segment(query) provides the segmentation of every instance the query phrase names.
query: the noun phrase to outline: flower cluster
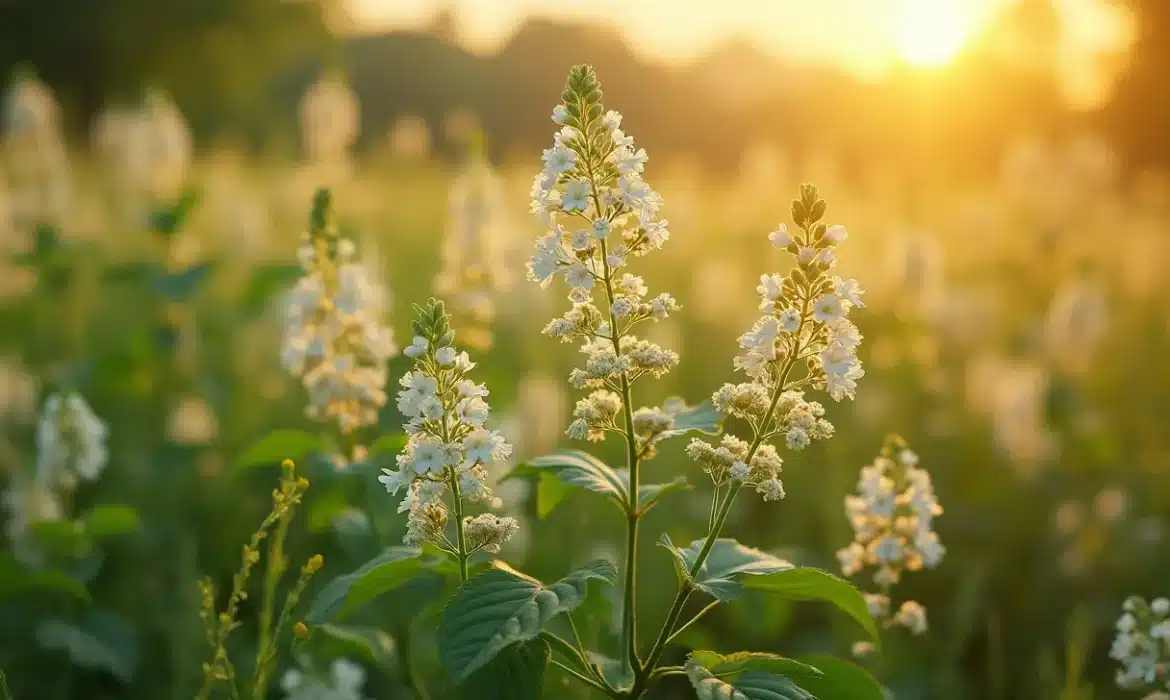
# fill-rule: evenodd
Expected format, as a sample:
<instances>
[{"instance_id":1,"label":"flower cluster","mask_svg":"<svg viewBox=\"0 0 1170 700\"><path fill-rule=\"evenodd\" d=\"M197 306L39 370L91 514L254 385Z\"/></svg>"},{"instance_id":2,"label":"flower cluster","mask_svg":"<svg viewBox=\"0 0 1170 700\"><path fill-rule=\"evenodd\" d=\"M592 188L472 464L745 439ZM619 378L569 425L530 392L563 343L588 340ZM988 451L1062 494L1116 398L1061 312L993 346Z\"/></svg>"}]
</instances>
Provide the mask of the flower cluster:
<instances>
[{"instance_id":1,"label":"flower cluster","mask_svg":"<svg viewBox=\"0 0 1170 700\"><path fill-rule=\"evenodd\" d=\"M922 634L927 630L926 610L915 601L905 601L896 613L890 616L890 588L899 581L903 572L937 567L946 551L932 527L934 518L943 512L935 496L929 472L917 466L918 458L899 436L891 436L886 442L873 464L862 468L857 487L858 495L846 496L845 511L854 532L854 541L836 553L844 575L852 576L871 566L876 569L873 579L882 592L865 595L872 615L890 626L903 626L915 634Z\"/></svg>"},{"instance_id":2,"label":"flower cluster","mask_svg":"<svg viewBox=\"0 0 1170 700\"><path fill-rule=\"evenodd\" d=\"M29 229L41 223L58 223L68 210L72 196L72 185L67 147L62 132L59 106L51 90L32 74L19 74L4 97L3 115L5 163L11 199L11 216L17 229Z\"/></svg>"},{"instance_id":3,"label":"flower cluster","mask_svg":"<svg viewBox=\"0 0 1170 700\"><path fill-rule=\"evenodd\" d=\"M87 481L97 480L106 464L108 455L106 447L107 427L78 393L54 394L46 400L43 412L37 427L37 478L47 484L52 483L71 490L79 478Z\"/></svg>"},{"instance_id":4,"label":"flower cluster","mask_svg":"<svg viewBox=\"0 0 1170 700\"><path fill-rule=\"evenodd\" d=\"M99 477L107 462L107 428L78 393L54 394L46 400L37 428L37 460L35 473L31 477L19 471L15 473L0 501L9 515L5 533L12 543L17 557L28 565L36 565L42 557L40 550L27 538L31 527L36 523L58 521L68 516L63 498L73 491L80 480L93 481Z\"/></svg>"},{"instance_id":5,"label":"flower cluster","mask_svg":"<svg viewBox=\"0 0 1170 700\"><path fill-rule=\"evenodd\" d=\"M361 666L345 659L336 659L331 664L327 676L304 671L296 668L287 669L281 679L281 687L286 695L287 700L365 700L361 690L365 680L366 672Z\"/></svg>"},{"instance_id":6,"label":"flower cluster","mask_svg":"<svg viewBox=\"0 0 1170 700\"><path fill-rule=\"evenodd\" d=\"M415 367L401 378L397 406L408 419L406 430L410 439L397 460L397 470L384 469L379 479L391 494L407 491L398 512L408 512L408 529L403 541L413 546L428 540L462 555L481 549L494 551L518 530L513 518L500 518L489 514L476 517L463 517L463 499L499 505L487 484L488 466L509 458L512 449L499 432L485 428L490 409L486 399L489 390L468 377L475 366L466 352L458 352L453 346L454 333L450 329L450 319L442 302L432 299L423 307L417 307L417 318L413 321L414 341L404 352L415 360ZM458 522L459 548L445 537L449 509L443 498L449 490Z\"/></svg>"},{"instance_id":7,"label":"flower cluster","mask_svg":"<svg viewBox=\"0 0 1170 700\"><path fill-rule=\"evenodd\" d=\"M185 183L192 156L192 135L187 122L180 110L164 92L151 91L140 108L126 109L114 106L106 108L98 117L94 126L94 145L107 161L114 177L130 192L158 199L176 197Z\"/></svg>"},{"instance_id":8,"label":"flower cluster","mask_svg":"<svg viewBox=\"0 0 1170 700\"><path fill-rule=\"evenodd\" d=\"M753 433L751 442L729 435L718 448L700 439L693 439L686 452L711 476L717 487L753 485L768 501L783 498L784 490L778 476L782 460L768 440L783 437L788 450L802 450L813 441L830 438L835 429L824 417L824 408L819 402L806 400L803 388L826 389L835 400L854 396L857 379L863 375L856 353L862 335L846 317L851 308L862 305L860 288L854 279L844 280L827 274L836 262L834 247L847 237L844 227L820 224L826 205L812 185L804 185L792 206L793 219L800 232L793 236L784 224L768 236L772 244L795 255L797 264L787 277L777 274L763 274L757 289L761 297L760 310L765 312L739 340L740 351L733 364L751 378L749 382L725 385L713 393L712 402L719 412L747 421ZM789 380L797 365L805 366L804 377Z\"/></svg>"},{"instance_id":9,"label":"flower cluster","mask_svg":"<svg viewBox=\"0 0 1170 700\"><path fill-rule=\"evenodd\" d=\"M331 163L344 162L348 157L348 151L358 136L360 124L360 111L357 97L353 91L344 81L326 77L309 87L302 97L299 107L299 114L304 148L309 161L315 163Z\"/></svg>"},{"instance_id":10,"label":"flower cluster","mask_svg":"<svg viewBox=\"0 0 1170 700\"><path fill-rule=\"evenodd\" d=\"M494 298L506 282L505 269L501 262L504 221L502 185L481 152L475 151L467 168L453 183L449 196L448 229L443 245L441 269L435 281L436 293L449 299L454 321L467 345L475 349L488 350L492 343L491 324L495 316Z\"/></svg>"},{"instance_id":11,"label":"flower cluster","mask_svg":"<svg viewBox=\"0 0 1170 700\"><path fill-rule=\"evenodd\" d=\"M651 297L643 278L624 271L632 258L660 249L669 237L668 222L658 216L663 200L642 177L647 155L621 128L622 115L602 107L600 86L591 67L577 66L572 69L560 104L553 109L552 120L562 128L555 134L553 146L543 152L544 167L533 183L531 210L550 230L537 240L528 267L528 278L546 287L559 276L569 288L570 310L548 324L543 333L564 342L581 342L585 363L569 375L572 386L597 390L579 405L567 434L575 438L602 439L607 430L634 431L633 409L621 400L633 382L646 375L661 377L679 363L678 353L629 334L641 321L666 319L680 307L668 292ZM643 430L656 409L639 409ZM601 290L603 309L594 304L593 292ZM619 412L623 414L623 427L614 421Z\"/></svg>"},{"instance_id":12,"label":"flower cluster","mask_svg":"<svg viewBox=\"0 0 1170 700\"><path fill-rule=\"evenodd\" d=\"M1124 602L1122 614L1115 624L1117 632L1109 655L1122 665L1115 676L1118 686L1124 689L1138 689L1156 691L1170 691L1170 598L1157 598L1150 602L1138 597L1131 597ZM1159 696L1156 692L1150 698Z\"/></svg>"},{"instance_id":13,"label":"flower cluster","mask_svg":"<svg viewBox=\"0 0 1170 700\"><path fill-rule=\"evenodd\" d=\"M293 375L300 377L309 394L308 416L316 420L336 420L345 434L377 422L378 409L386 403L387 360L398 352L390 330L383 323L388 297L386 289L372 278L368 270L355 260L356 251L353 242L341 236L330 216L330 198L327 190L320 190L315 199L309 229L298 251L298 257L305 273L292 291L286 318L282 351L282 364Z\"/></svg>"}]
</instances>

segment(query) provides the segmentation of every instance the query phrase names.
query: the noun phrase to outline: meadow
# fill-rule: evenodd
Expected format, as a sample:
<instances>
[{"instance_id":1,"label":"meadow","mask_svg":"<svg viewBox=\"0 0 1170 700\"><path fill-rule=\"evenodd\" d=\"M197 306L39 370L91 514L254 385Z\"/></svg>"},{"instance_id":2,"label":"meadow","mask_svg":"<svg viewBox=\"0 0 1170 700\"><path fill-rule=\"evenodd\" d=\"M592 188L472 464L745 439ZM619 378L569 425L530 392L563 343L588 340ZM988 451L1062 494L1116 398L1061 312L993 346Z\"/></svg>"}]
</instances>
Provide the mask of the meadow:
<instances>
[{"instance_id":1,"label":"meadow","mask_svg":"<svg viewBox=\"0 0 1170 700\"><path fill-rule=\"evenodd\" d=\"M543 478L503 478L511 469L560 448L586 448L612 465L625 459L618 439L589 445L566 436L581 391L567 381L581 353L540 333L565 307L563 285L546 290L527 280L525 264L544 229L528 210L533 176L542 169L539 152L488 163L466 116L438 135L406 120L373 151L351 156L355 114L344 89L327 84L304 103L305 157L298 162L250 157L228 148L195 148L180 114L164 97L108 116L85 147L61 141L49 94L31 82L11 91L0 202L0 453L6 538L0 556L0 663L11 699L198 698L217 644L209 645L249 538L268 513L279 516L261 551L223 652L234 664L211 663L216 673L252 679L267 649L265 698L449 698L436 638L452 574L441 566L374 594L335 619L316 610L330 582L402 542L408 518L376 478L408 444L393 395L353 432L305 413L311 397L281 360L291 290L305 274L298 259L319 187L330 188L335 234L355 242L353 256L381 291L378 319L393 335L386 392L412 367L413 307L434 295L448 303L456 344L470 349L495 411L489 421L513 447L486 478L519 530L498 551L512 566L545 582L596 559L623 562L624 524L596 494L562 491ZM864 337L855 401L822 400L836 436L784 454L783 501L744 500L729 512L724 533L785 560L842 575L836 554L855 537L843 503L891 433L902 436L929 473L942 511L934 526L947 554L935 567L906 574L897 591L930 611L925 635L883 629L880 649L857 659L897 700L1108 700L1143 696L1116 686L1111 646L1126 598L1170 595L1169 374L1158 359L1170 351L1170 309L1164 270L1170 259L1170 179L1156 172L1130 177L1104 143L1085 136L1021 142L1006 155L997 179L961 185L902 172L896 163L850 163L828 153L797 159L765 143L748 151L733 178L710 178L684 159L649 157L644 172L664 201L670 241L636 264L648 287L674 295L680 311L645 329L646 338L680 354L676 371L641 389L639 400L654 407L677 395L697 405L734 378L739 336L757 319L760 276L789 266L769 240L808 181L828 203L827 223L847 228L839 269L865 287L864 304L849 315ZM666 658L681 665L689 649L851 656L863 628L831 606L794 602L749 589L678 634ZM672 493L644 517L643 529L687 543L709 518L710 482L676 439L642 470L647 483L686 477L693 488ZM54 445L44 416L61 416L51 397L81 396L105 428L82 437L105 446L68 484L38 478ZM676 584L670 553L645 537L639 565L638 615L655 622L667 616ZM622 586L589 586L578 615L583 639L610 648L622 633ZM597 697L562 669L547 670L544 698ZM651 697L694 697L686 679L667 677ZM445 138L468 153L456 163L437 160L428 145ZM299 600L272 638L273 609L291 590ZM280 475L286 458L308 485ZM275 483L291 501L272 511ZM656 126L626 121L633 136Z\"/></svg>"}]
</instances>

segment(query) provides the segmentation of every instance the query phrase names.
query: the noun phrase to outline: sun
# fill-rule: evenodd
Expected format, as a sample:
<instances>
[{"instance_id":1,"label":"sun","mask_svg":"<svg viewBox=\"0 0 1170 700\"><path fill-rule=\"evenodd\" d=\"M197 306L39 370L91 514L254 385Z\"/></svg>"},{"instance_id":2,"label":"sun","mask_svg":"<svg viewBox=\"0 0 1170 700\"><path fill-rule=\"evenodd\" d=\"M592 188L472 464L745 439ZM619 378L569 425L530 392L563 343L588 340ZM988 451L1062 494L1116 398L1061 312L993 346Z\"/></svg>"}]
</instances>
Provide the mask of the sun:
<instances>
[{"instance_id":1,"label":"sun","mask_svg":"<svg viewBox=\"0 0 1170 700\"><path fill-rule=\"evenodd\" d=\"M951 60L963 47L967 41L972 28L972 19L968 10L959 0L903 0L894 23L894 39L897 52L905 61L916 66L929 67L941 66Z\"/></svg>"}]
</instances>

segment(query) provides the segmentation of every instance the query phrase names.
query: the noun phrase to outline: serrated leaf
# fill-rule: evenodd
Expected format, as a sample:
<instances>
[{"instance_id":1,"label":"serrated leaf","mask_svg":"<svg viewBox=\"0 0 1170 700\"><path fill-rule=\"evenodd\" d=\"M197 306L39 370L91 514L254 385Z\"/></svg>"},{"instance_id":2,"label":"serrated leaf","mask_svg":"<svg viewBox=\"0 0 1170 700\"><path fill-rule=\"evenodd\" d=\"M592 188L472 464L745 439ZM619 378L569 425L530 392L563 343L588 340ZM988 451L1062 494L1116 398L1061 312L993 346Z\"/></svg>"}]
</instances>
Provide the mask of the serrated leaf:
<instances>
[{"instance_id":1,"label":"serrated leaf","mask_svg":"<svg viewBox=\"0 0 1170 700\"><path fill-rule=\"evenodd\" d=\"M364 604L405 583L417 575L451 566L447 561L423 556L418 548L395 546L387 549L355 571L339 576L328 583L315 597L305 618L307 623L317 625L343 618Z\"/></svg>"},{"instance_id":2,"label":"serrated leaf","mask_svg":"<svg viewBox=\"0 0 1170 700\"><path fill-rule=\"evenodd\" d=\"M569 487L554 474L543 474L538 477L536 485L536 508L538 518L545 519L563 500L569 494Z\"/></svg>"},{"instance_id":3,"label":"serrated leaf","mask_svg":"<svg viewBox=\"0 0 1170 700\"><path fill-rule=\"evenodd\" d=\"M721 433L724 416L716 410L709 400L695 406L684 408L674 415L674 427L655 436L653 440L655 442L694 432L711 435L716 435ZM667 399L667 406L672 401L682 403L681 399Z\"/></svg>"},{"instance_id":4,"label":"serrated leaf","mask_svg":"<svg viewBox=\"0 0 1170 700\"><path fill-rule=\"evenodd\" d=\"M544 678L550 655L549 644L543 639L539 637L520 644L515 644L503 650L488 663L472 674L460 689L460 695L467 700L541 700L543 694Z\"/></svg>"},{"instance_id":5,"label":"serrated leaf","mask_svg":"<svg viewBox=\"0 0 1170 700\"><path fill-rule=\"evenodd\" d=\"M744 582L748 589L764 591L795 600L820 601L830 603L856 620L875 641L879 639L877 626L861 593L848 582L822 570L810 567L797 567L761 576L753 577Z\"/></svg>"},{"instance_id":6,"label":"serrated leaf","mask_svg":"<svg viewBox=\"0 0 1170 700\"><path fill-rule=\"evenodd\" d=\"M680 476L668 483L643 485L639 486L639 512L644 513L651 509L661 497L671 492L689 490L691 486L685 476Z\"/></svg>"},{"instance_id":7,"label":"serrated leaf","mask_svg":"<svg viewBox=\"0 0 1170 700\"><path fill-rule=\"evenodd\" d=\"M393 670L397 663L396 646L394 640L383 631L375 627L344 626L329 624L324 624L316 628L315 632L322 634L331 642L330 646L338 647L338 653L329 655L351 658L360 656L373 665L385 670Z\"/></svg>"},{"instance_id":8,"label":"serrated leaf","mask_svg":"<svg viewBox=\"0 0 1170 700\"><path fill-rule=\"evenodd\" d=\"M812 693L819 700L887 700L882 685L864 669L850 662L830 656L818 654L800 656L802 661L818 669L823 673L820 677L799 681L802 687Z\"/></svg>"},{"instance_id":9,"label":"serrated leaf","mask_svg":"<svg viewBox=\"0 0 1170 700\"><path fill-rule=\"evenodd\" d=\"M108 612L94 612L84 616L76 624L53 618L44 619L38 623L35 634L37 642L43 649L64 651L75 664L81 667L108 672L126 685L131 682L138 659L138 651L133 629L121 618Z\"/></svg>"},{"instance_id":10,"label":"serrated leaf","mask_svg":"<svg viewBox=\"0 0 1170 700\"><path fill-rule=\"evenodd\" d=\"M793 568L792 564L784 560L756 549L744 546L733 539L720 538L715 541L707 557L696 576L691 577L690 572L702 549L704 540L696 540L684 549L677 548L665 533L659 541L675 558L676 570L684 580L688 580L697 588L725 602L735 599L742 590L745 578L762 576Z\"/></svg>"},{"instance_id":11,"label":"serrated leaf","mask_svg":"<svg viewBox=\"0 0 1170 700\"><path fill-rule=\"evenodd\" d=\"M689 660L703 667L716 676L725 680L733 679L746 672L767 672L785 676L793 680L799 686L807 690L805 683L811 679L819 679L824 675L821 670L807 663L769 653L751 652L737 652L726 655L711 651L694 651L689 656Z\"/></svg>"},{"instance_id":12,"label":"serrated leaf","mask_svg":"<svg viewBox=\"0 0 1170 700\"><path fill-rule=\"evenodd\" d=\"M497 562L494 568L467 581L456 593L442 614L438 632L440 656L448 672L457 684L461 684L503 650L511 645L536 638L547 621L559 614L576 608L586 597L588 580L597 579L611 584L617 575L615 567L606 560L596 560L547 587L539 581Z\"/></svg>"},{"instance_id":13,"label":"serrated leaf","mask_svg":"<svg viewBox=\"0 0 1170 700\"><path fill-rule=\"evenodd\" d=\"M686 668L688 678L696 692L698 700L813 700L813 696L799 687L793 680L785 676L765 671L749 671L737 674L731 679L720 678L707 669L692 661L688 661Z\"/></svg>"},{"instance_id":14,"label":"serrated leaf","mask_svg":"<svg viewBox=\"0 0 1170 700\"><path fill-rule=\"evenodd\" d=\"M628 478L623 470L615 470L588 453L575 450L565 450L531 460L516 466L505 478L530 477L540 477L551 476L568 486L581 488L604 495L624 510L628 501ZM546 511L552 511L550 506Z\"/></svg>"},{"instance_id":15,"label":"serrated leaf","mask_svg":"<svg viewBox=\"0 0 1170 700\"><path fill-rule=\"evenodd\" d=\"M84 602L89 602L90 596L83 583L77 579L55 569L31 570L22 567L9 553L1 553L0 558L0 601L30 591L48 591L62 593Z\"/></svg>"},{"instance_id":16,"label":"serrated leaf","mask_svg":"<svg viewBox=\"0 0 1170 700\"><path fill-rule=\"evenodd\" d=\"M83 519L85 531L88 535L98 538L131 534L137 532L141 527L141 519L136 510L128 506L107 504L94 507Z\"/></svg>"},{"instance_id":17,"label":"serrated leaf","mask_svg":"<svg viewBox=\"0 0 1170 700\"><path fill-rule=\"evenodd\" d=\"M288 429L275 430L250 446L237 461L237 468L241 469L282 463L283 459L300 460L312 452L322 450L328 446L324 437L304 431Z\"/></svg>"}]
</instances>

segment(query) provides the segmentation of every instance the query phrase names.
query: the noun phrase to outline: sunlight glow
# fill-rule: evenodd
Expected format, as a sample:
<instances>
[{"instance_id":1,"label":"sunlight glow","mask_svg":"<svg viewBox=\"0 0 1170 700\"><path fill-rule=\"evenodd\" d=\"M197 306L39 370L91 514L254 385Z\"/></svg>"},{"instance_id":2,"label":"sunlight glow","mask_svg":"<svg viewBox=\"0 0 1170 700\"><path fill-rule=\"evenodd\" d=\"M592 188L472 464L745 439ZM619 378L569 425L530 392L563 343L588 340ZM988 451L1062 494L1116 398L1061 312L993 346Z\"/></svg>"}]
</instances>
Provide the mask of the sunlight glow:
<instances>
[{"instance_id":1,"label":"sunlight glow","mask_svg":"<svg viewBox=\"0 0 1170 700\"><path fill-rule=\"evenodd\" d=\"M916 66L929 67L943 65L952 59L964 46L972 34L974 20L968 8L959 0L904 0L893 27L897 51L904 60Z\"/></svg>"}]
</instances>

